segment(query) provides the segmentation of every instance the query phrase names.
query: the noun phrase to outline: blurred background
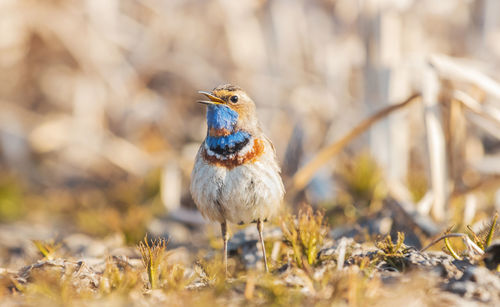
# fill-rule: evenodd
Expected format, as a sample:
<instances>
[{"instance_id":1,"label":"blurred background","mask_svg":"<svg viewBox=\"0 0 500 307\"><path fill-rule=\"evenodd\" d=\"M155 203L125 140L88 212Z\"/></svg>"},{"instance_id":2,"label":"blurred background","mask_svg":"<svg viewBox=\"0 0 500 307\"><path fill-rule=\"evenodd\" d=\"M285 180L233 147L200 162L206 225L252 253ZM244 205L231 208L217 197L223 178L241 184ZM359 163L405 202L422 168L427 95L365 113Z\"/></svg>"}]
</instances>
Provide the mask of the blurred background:
<instances>
[{"instance_id":1,"label":"blurred background","mask_svg":"<svg viewBox=\"0 0 500 307\"><path fill-rule=\"evenodd\" d=\"M0 5L0 237L2 255L8 255L19 238L61 237L71 233L83 233L91 237L106 238L118 235L125 243L135 244L147 233L174 233L173 240L193 241L192 231L204 227L189 194L189 182L194 156L206 133L205 109L196 103L199 90L209 90L222 83L238 84L255 100L264 131L275 143L287 188L286 209L292 211L303 201L325 210L331 227L345 225L338 233L352 233L355 224L371 233L387 233L395 229L395 213L400 212L422 230L414 236L432 236L454 223L458 228L481 223L500 207L500 87L498 82L500 63L500 2L493 0L308 0L298 1L280 0L168 0L106 0L1 0ZM324 154L313 170L308 163L374 113L404 101L413 94L418 94L415 101L384 117L333 154Z\"/></svg>"}]
</instances>

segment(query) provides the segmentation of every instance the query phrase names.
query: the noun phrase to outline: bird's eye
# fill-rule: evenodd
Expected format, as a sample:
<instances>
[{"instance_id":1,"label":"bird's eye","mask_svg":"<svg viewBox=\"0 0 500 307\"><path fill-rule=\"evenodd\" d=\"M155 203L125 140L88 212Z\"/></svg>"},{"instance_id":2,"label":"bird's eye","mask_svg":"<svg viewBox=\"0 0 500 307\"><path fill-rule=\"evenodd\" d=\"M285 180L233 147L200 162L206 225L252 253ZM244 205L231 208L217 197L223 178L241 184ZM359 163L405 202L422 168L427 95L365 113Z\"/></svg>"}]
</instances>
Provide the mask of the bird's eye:
<instances>
[{"instance_id":1,"label":"bird's eye","mask_svg":"<svg viewBox=\"0 0 500 307\"><path fill-rule=\"evenodd\" d=\"M230 101L233 103L237 103L238 101L238 97L239 96L235 95L230 97Z\"/></svg>"}]
</instances>

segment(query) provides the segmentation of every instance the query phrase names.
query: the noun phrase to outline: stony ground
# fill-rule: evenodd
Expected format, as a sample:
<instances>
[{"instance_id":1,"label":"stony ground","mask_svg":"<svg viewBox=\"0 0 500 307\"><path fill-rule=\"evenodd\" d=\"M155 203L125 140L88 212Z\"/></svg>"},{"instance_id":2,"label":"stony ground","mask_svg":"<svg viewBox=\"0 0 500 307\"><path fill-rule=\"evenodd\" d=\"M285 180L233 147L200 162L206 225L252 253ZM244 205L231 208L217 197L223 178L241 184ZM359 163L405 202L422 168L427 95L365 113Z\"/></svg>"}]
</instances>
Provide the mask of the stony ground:
<instances>
[{"instance_id":1,"label":"stony ground","mask_svg":"<svg viewBox=\"0 0 500 307\"><path fill-rule=\"evenodd\" d=\"M156 221L168 229L175 229L183 240L172 238L164 249L159 240L143 244L143 254L137 246L126 246L120 234L97 240L82 234L59 235L59 239L54 243L47 239L34 242L26 238L50 238L54 233L36 225L13 224L0 226L0 250L2 266L0 270L0 306L28 305L49 306L62 305L95 306L148 306L156 304L181 305L308 305L384 305L391 304L416 306L425 305L484 305L492 306L500 304L500 272L486 268L482 259L456 259L442 251L422 252L413 247L387 241L359 243L348 237L332 238L332 228L315 228L311 223L313 217L307 223L312 240L307 241L300 233L306 225L297 220L295 229L286 226L270 227L266 230L266 245L271 265L271 274L263 273L255 227L242 228L234 234L230 242L230 276L226 279L223 273L217 236L200 241L211 242L212 246L201 246L192 238L201 237L199 230L185 227L183 238L179 225L172 221ZM294 230L298 230L298 240L294 241ZM499 257L498 251L488 257ZM314 256L308 259L310 251Z\"/></svg>"}]
</instances>

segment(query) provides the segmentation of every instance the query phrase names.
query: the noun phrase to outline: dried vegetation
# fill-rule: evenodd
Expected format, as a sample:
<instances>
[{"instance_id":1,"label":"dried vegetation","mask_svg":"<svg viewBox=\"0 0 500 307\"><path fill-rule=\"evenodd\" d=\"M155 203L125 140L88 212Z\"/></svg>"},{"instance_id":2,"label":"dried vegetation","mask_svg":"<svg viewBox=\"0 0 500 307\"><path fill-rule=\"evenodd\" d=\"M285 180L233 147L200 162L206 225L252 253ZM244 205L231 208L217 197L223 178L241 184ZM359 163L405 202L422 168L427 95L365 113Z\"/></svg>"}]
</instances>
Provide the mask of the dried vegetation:
<instances>
[{"instance_id":1,"label":"dried vegetation","mask_svg":"<svg viewBox=\"0 0 500 307\"><path fill-rule=\"evenodd\" d=\"M391 305L500 304L498 220L495 211L499 211L500 86L497 73L500 63L500 6L497 0L465 1L404 0L202 1L0 0L0 258L0 305L79 306L318 305L386 306ZM226 81L239 84L256 100L263 128L275 144L287 189L286 209L266 226L266 248L270 257L271 275L262 271L254 228L235 227L230 245L229 278L225 278L221 262L219 230L203 223L188 193L188 183L195 151L205 136L204 110L195 104L197 90L206 90Z\"/></svg>"}]
</instances>

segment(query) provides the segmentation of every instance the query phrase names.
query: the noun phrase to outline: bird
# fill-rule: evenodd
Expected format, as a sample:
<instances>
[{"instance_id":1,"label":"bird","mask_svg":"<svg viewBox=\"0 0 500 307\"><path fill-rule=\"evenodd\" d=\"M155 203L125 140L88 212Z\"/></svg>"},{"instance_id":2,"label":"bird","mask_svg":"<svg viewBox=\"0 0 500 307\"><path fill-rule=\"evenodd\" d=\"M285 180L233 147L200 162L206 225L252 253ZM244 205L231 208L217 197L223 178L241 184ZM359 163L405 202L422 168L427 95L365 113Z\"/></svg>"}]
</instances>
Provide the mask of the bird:
<instances>
[{"instance_id":1,"label":"bird","mask_svg":"<svg viewBox=\"0 0 500 307\"><path fill-rule=\"evenodd\" d=\"M277 214L282 203L285 191L281 176L274 146L270 140L263 132L257 117L255 103L244 90L237 86L229 84L216 86L211 92L205 91L198 91L209 99L196 101L207 106L206 118L207 126L206 136L199 149L196 156L191 176L190 192L198 209L206 219L220 223L223 242L223 265L227 277L227 246L229 238L228 229L229 222L241 225L252 223L256 223L266 273L269 271L264 243L263 231L264 223Z\"/></svg>"}]
</instances>

